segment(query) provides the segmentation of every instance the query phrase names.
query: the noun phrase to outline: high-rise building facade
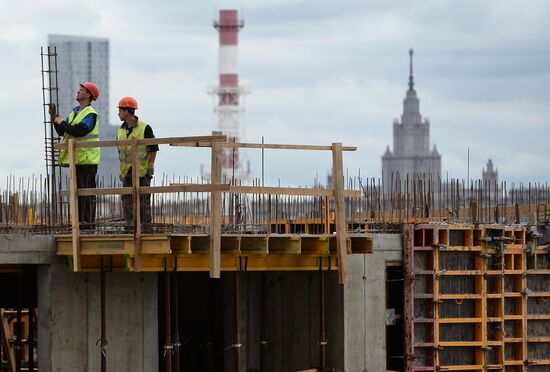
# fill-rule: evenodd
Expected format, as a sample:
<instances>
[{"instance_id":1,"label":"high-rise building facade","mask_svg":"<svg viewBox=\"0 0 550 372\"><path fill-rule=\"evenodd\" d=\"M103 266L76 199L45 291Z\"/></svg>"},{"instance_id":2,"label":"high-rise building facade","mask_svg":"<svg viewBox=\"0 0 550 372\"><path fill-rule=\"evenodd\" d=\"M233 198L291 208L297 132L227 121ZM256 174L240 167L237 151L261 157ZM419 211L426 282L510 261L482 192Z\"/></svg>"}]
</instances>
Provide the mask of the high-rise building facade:
<instances>
[{"instance_id":1,"label":"high-rise building facade","mask_svg":"<svg viewBox=\"0 0 550 372\"><path fill-rule=\"evenodd\" d=\"M393 124L393 152L388 145L386 151L382 157L382 179L384 191L390 191L393 183L395 187L396 182L405 180L407 176L411 179L415 177L438 179L441 175L441 156L434 145L430 151L429 132L431 123L426 119L422 120L419 107L419 99L414 88L413 67L413 50L409 50L410 58L409 88L404 99L404 106L400 121L396 119Z\"/></svg>"},{"instance_id":2,"label":"high-rise building facade","mask_svg":"<svg viewBox=\"0 0 550 372\"><path fill-rule=\"evenodd\" d=\"M62 116L67 117L73 108L78 105L76 99L76 93L81 82L92 81L98 85L100 90L100 98L92 103L99 116L100 122L100 140L111 140L116 139L116 127L109 125L109 40L105 38L87 37L68 35L62 35L50 34L48 38L48 46L51 48L55 47L57 54L58 85L59 91L59 111ZM111 175L118 175L118 156L115 148L101 148L101 160L98 172L99 177L109 179Z\"/></svg>"}]
</instances>

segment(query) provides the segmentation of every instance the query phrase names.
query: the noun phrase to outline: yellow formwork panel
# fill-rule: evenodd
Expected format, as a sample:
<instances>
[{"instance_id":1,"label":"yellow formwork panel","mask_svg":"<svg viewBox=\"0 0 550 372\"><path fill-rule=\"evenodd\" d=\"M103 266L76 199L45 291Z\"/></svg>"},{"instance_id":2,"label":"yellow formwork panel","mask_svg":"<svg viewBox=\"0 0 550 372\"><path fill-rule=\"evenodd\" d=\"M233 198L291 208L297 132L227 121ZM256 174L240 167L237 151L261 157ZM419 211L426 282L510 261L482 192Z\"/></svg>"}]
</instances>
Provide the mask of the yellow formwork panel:
<instances>
[{"instance_id":1,"label":"yellow formwork panel","mask_svg":"<svg viewBox=\"0 0 550 372\"><path fill-rule=\"evenodd\" d=\"M80 243L81 255L116 255L133 254L134 250L134 243L133 236L127 235L110 236L106 235L97 235L93 236L81 236ZM142 236L142 254L171 254L169 237L164 235L154 235L152 236ZM56 237L57 251L57 255L65 256L72 255L72 237L68 236Z\"/></svg>"},{"instance_id":2,"label":"yellow formwork panel","mask_svg":"<svg viewBox=\"0 0 550 372\"><path fill-rule=\"evenodd\" d=\"M320 261L319 257L313 256L304 256L277 254L261 255L239 256L221 255L221 271L314 271L319 269L320 265ZM190 271L194 272L201 271L208 272L210 267L209 255L186 255L184 256L170 256L166 257L156 256L147 256L142 258L142 271L157 272L164 271L165 268L170 271ZM336 256L323 257L323 270L337 270L337 260ZM133 259L129 258L129 271L134 271ZM83 271L87 270L83 265Z\"/></svg>"}]
</instances>

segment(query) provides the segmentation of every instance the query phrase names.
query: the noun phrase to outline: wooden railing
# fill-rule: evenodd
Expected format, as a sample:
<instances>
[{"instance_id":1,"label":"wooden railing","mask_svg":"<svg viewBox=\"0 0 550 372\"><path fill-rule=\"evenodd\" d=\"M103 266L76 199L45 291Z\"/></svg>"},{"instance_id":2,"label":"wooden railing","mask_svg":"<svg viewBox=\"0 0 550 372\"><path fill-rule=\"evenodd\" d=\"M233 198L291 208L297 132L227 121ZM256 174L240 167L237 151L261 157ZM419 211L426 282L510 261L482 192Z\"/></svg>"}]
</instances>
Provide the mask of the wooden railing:
<instances>
[{"instance_id":1,"label":"wooden railing","mask_svg":"<svg viewBox=\"0 0 550 372\"><path fill-rule=\"evenodd\" d=\"M212 136L158 138L137 140L86 142L77 142L70 138L67 143L57 144L56 149L68 149L69 167L69 190L61 190L61 196L69 196L73 255L73 271L81 270L80 251L80 231L78 217L78 196L103 195L133 195L135 263L136 271L141 271L141 241L142 237L139 194L187 192L206 192L211 194L210 215L210 277L220 278L220 260L222 215L221 192L259 194L322 196L335 198L335 216L339 279L340 284L347 281L347 260L345 210L344 198L349 197L360 197L360 190L344 190L343 160L342 151L355 151L357 147L345 147L340 143L334 143L330 146L244 143L227 142L226 137L219 132L212 132ZM332 151L333 189L244 186L239 186L222 183L221 151L223 147L234 147L268 149ZM139 186L139 176L138 145L168 144L172 146L211 147L211 184L172 184L168 186ZM132 187L108 188L90 188L78 189L76 179L75 148L112 147L115 146L132 146Z\"/></svg>"}]
</instances>

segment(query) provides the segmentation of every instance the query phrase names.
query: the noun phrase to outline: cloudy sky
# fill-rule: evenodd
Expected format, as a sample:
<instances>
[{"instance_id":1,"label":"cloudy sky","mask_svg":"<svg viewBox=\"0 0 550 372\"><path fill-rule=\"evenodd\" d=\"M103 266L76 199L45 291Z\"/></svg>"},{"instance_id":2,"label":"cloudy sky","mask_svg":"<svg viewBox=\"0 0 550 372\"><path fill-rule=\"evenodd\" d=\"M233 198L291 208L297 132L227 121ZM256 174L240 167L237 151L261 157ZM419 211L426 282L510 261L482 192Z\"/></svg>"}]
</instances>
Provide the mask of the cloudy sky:
<instances>
[{"instance_id":1,"label":"cloudy sky","mask_svg":"<svg viewBox=\"0 0 550 372\"><path fill-rule=\"evenodd\" d=\"M152 125L157 136L208 135L214 128L213 100L206 91L217 82L217 33L211 25L219 9L238 8L246 24L240 35L240 81L250 89L243 124L248 142L280 143L330 145L333 141L358 147L358 152L345 154L344 163L349 175L380 176L381 156L392 139L392 121L401 114L408 76L408 49L415 49L415 78L422 116L431 119L431 142L436 144L443 157L443 172L452 177L467 178L467 151L470 147L470 177L479 177L488 157L498 166L500 180L548 182L550 165L550 41L550 2L543 0L422 0L379 0L305 1L291 0L195 1L97 0L0 1L0 74L1 78L0 107L4 130L0 140L3 155L0 159L0 177L10 173L23 176L44 173L40 46L46 46L48 33L106 37L110 39L110 123L118 124L115 106L120 96L133 95L140 101L140 117ZM323 180L330 167L330 153L266 151L264 168L268 183L308 184L317 175ZM164 148L159 152L157 172L198 176L200 162L208 166L209 153L205 150ZM256 175L260 175L261 154L258 150L246 152Z\"/></svg>"}]
</instances>

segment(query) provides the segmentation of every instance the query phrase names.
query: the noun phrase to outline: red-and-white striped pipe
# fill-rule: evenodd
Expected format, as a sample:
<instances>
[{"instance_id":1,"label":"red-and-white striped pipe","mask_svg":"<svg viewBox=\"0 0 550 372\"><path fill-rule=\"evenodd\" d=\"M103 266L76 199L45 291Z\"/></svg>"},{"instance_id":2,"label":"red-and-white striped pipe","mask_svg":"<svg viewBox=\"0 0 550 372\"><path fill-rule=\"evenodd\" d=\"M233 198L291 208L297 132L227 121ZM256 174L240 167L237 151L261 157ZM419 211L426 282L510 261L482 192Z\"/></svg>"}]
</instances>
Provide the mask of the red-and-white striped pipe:
<instances>
[{"instance_id":1,"label":"red-and-white striped pipe","mask_svg":"<svg viewBox=\"0 0 550 372\"><path fill-rule=\"evenodd\" d=\"M219 15L219 21L214 25L219 31L220 48L219 55L219 81L220 87L238 87L238 33L242 26L242 22L238 21L238 10L220 10Z\"/></svg>"}]
</instances>

